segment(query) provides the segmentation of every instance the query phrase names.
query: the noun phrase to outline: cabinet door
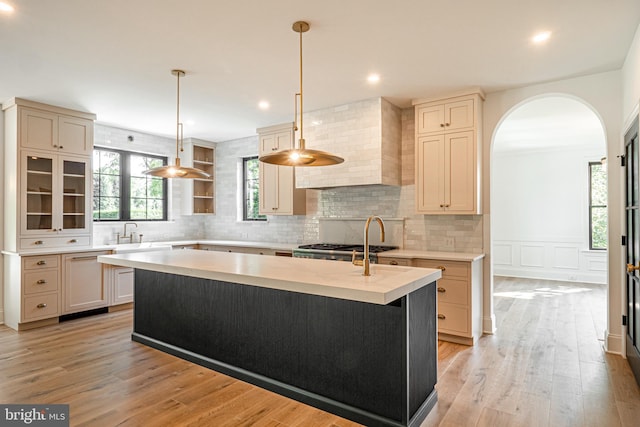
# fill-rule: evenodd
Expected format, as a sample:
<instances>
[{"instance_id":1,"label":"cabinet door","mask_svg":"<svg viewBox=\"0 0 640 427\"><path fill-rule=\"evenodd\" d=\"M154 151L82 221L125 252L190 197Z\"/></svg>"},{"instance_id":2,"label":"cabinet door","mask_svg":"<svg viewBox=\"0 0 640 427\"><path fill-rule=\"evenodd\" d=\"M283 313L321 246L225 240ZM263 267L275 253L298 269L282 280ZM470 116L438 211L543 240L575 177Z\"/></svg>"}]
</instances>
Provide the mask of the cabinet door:
<instances>
[{"instance_id":1,"label":"cabinet door","mask_svg":"<svg viewBox=\"0 0 640 427\"><path fill-rule=\"evenodd\" d=\"M25 108L20 109L20 134L19 138L21 147L33 149L52 150L57 150L58 124L58 115L56 114Z\"/></svg>"},{"instance_id":2,"label":"cabinet door","mask_svg":"<svg viewBox=\"0 0 640 427\"><path fill-rule=\"evenodd\" d=\"M436 105L417 107L416 112L416 121L417 131L419 134L423 133L442 132L444 128L445 118L445 110L444 105Z\"/></svg>"},{"instance_id":3,"label":"cabinet door","mask_svg":"<svg viewBox=\"0 0 640 427\"><path fill-rule=\"evenodd\" d=\"M434 136L419 137L416 146L416 208L419 213L426 212L442 212L444 208L445 194L445 184L444 180L445 174L445 147L443 135L432 135Z\"/></svg>"},{"instance_id":4,"label":"cabinet door","mask_svg":"<svg viewBox=\"0 0 640 427\"><path fill-rule=\"evenodd\" d=\"M56 156L37 153L21 152L21 187L20 230L20 235L45 235L49 233L55 233L57 226L54 216L57 200L53 199L55 187L54 182L58 165Z\"/></svg>"},{"instance_id":5,"label":"cabinet door","mask_svg":"<svg viewBox=\"0 0 640 427\"><path fill-rule=\"evenodd\" d=\"M133 302L134 282L134 269L129 267L112 267L112 284L113 282L111 303L114 305Z\"/></svg>"},{"instance_id":6,"label":"cabinet door","mask_svg":"<svg viewBox=\"0 0 640 427\"><path fill-rule=\"evenodd\" d=\"M87 155L91 155L93 148L93 121L89 120L66 116L60 116L58 122L58 149L67 153Z\"/></svg>"},{"instance_id":7,"label":"cabinet door","mask_svg":"<svg viewBox=\"0 0 640 427\"><path fill-rule=\"evenodd\" d=\"M63 313L65 314L83 311L107 306L108 302L108 293L103 274L103 265L96 260L99 255L105 255L110 253L108 250L103 252L93 252L70 254L62 255L63 275Z\"/></svg>"},{"instance_id":8,"label":"cabinet door","mask_svg":"<svg viewBox=\"0 0 640 427\"><path fill-rule=\"evenodd\" d=\"M259 154L261 155L293 148L293 139L291 130L287 130L281 132L264 134L260 136Z\"/></svg>"},{"instance_id":9,"label":"cabinet door","mask_svg":"<svg viewBox=\"0 0 640 427\"><path fill-rule=\"evenodd\" d=\"M445 207L447 211L465 213L474 213L476 204L476 175L477 171L474 135L473 131L463 132L445 135L445 157L447 160L445 163Z\"/></svg>"},{"instance_id":10,"label":"cabinet door","mask_svg":"<svg viewBox=\"0 0 640 427\"><path fill-rule=\"evenodd\" d=\"M62 204L62 210L59 231L64 234L83 234L89 232L89 223L91 220L91 174L89 158L59 157L59 168L61 172Z\"/></svg>"},{"instance_id":11,"label":"cabinet door","mask_svg":"<svg viewBox=\"0 0 640 427\"><path fill-rule=\"evenodd\" d=\"M474 124L474 101L472 99L444 104L444 128L446 132L450 131L459 130L467 128L473 128Z\"/></svg>"},{"instance_id":12,"label":"cabinet door","mask_svg":"<svg viewBox=\"0 0 640 427\"><path fill-rule=\"evenodd\" d=\"M262 215L271 215L278 209L279 203L279 166L260 162L259 167L259 178L260 182L259 193L259 213Z\"/></svg>"}]
</instances>

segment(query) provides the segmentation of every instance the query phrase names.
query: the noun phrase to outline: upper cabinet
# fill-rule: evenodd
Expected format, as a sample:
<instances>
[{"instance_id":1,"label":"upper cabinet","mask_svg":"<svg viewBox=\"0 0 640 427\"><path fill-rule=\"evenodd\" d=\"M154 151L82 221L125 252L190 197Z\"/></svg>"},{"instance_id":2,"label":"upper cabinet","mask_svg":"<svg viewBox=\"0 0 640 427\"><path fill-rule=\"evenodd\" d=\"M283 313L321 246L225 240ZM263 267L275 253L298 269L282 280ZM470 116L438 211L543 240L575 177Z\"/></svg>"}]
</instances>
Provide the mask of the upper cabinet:
<instances>
[{"instance_id":1,"label":"upper cabinet","mask_svg":"<svg viewBox=\"0 0 640 427\"><path fill-rule=\"evenodd\" d=\"M263 215L302 215L306 213L306 190L295 189L295 175L298 171L294 167L274 165L260 162L259 167L259 213ZM292 123L257 129L259 136L259 156L266 154L294 148L294 132Z\"/></svg>"},{"instance_id":2,"label":"upper cabinet","mask_svg":"<svg viewBox=\"0 0 640 427\"><path fill-rule=\"evenodd\" d=\"M414 101L415 109L416 207L417 213L428 214L481 214L481 208L481 128L483 95L480 91L456 97L432 101Z\"/></svg>"},{"instance_id":3,"label":"upper cabinet","mask_svg":"<svg viewBox=\"0 0 640 427\"><path fill-rule=\"evenodd\" d=\"M91 246L92 220L92 177L93 121L96 115L51 106L21 99L15 98L3 105L5 120L5 180L7 184L4 194L5 216L4 228L5 250L12 251L31 249L73 248Z\"/></svg>"},{"instance_id":4,"label":"upper cabinet","mask_svg":"<svg viewBox=\"0 0 640 427\"><path fill-rule=\"evenodd\" d=\"M72 154L91 155L93 148L93 119L64 115L27 107L21 107L20 112L20 144L22 148L53 151Z\"/></svg>"}]
</instances>

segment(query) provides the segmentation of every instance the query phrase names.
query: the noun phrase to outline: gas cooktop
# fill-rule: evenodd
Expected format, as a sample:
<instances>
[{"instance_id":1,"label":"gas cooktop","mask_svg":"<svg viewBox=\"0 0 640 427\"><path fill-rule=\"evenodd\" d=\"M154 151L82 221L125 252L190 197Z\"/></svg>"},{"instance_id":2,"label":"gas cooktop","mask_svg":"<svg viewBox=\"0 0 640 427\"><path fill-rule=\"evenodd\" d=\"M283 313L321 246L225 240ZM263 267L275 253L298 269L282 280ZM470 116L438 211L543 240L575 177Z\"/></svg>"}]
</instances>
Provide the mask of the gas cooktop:
<instances>
[{"instance_id":1,"label":"gas cooktop","mask_svg":"<svg viewBox=\"0 0 640 427\"><path fill-rule=\"evenodd\" d=\"M347 244L335 244L320 243L316 244L301 245L297 248L308 251L326 251L347 252L351 252L354 250L357 252L364 252L364 245L360 244L359 245ZM399 248L397 246L369 245L369 253L377 253L395 249Z\"/></svg>"}]
</instances>

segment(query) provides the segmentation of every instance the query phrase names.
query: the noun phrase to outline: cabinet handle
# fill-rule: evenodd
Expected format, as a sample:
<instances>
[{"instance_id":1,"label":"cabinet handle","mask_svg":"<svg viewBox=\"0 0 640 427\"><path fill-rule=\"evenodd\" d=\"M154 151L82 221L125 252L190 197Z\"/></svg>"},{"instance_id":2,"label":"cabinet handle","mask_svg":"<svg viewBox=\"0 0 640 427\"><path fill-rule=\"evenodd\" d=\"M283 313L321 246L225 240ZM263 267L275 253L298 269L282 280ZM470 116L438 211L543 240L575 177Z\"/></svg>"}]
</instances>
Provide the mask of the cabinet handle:
<instances>
[{"instance_id":1,"label":"cabinet handle","mask_svg":"<svg viewBox=\"0 0 640 427\"><path fill-rule=\"evenodd\" d=\"M444 204L440 204L441 209L442 208L446 206Z\"/></svg>"},{"instance_id":2,"label":"cabinet handle","mask_svg":"<svg viewBox=\"0 0 640 427\"><path fill-rule=\"evenodd\" d=\"M440 127L444 127L443 128L446 126L442 123L441 122Z\"/></svg>"},{"instance_id":3,"label":"cabinet handle","mask_svg":"<svg viewBox=\"0 0 640 427\"><path fill-rule=\"evenodd\" d=\"M445 123L445 126L450 126L450 123ZM61 148L62 148L62 147L61 146Z\"/></svg>"},{"instance_id":4,"label":"cabinet handle","mask_svg":"<svg viewBox=\"0 0 640 427\"><path fill-rule=\"evenodd\" d=\"M276 151L279 149L276 147L272 147L271 151L272 149L272 151Z\"/></svg>"},{"instance_id":5,"label":"cabinet handle","mask_svg":"<svg viewBox=\"0 0 640 427\"><path fill-rule=\"evenodd\" d=\"M71 243L77 243L77 239L72 239L68 242Z\"/></svg>"},{"instance_id":6,"label":"cabinet handle","mask_svg":"<svg viewBox=\"0 0 640 427\"><path fill-rule=\"evenodd\" d=\"M91 256L85 256L73 257L72 260L82 260L97 259L97 256L95 255Z\"/></svg>"},{"instance_id":7,"label":"cabinet handle","mask_svg":"<svg viewBox=\"0 0 640 427\"><path fill-rule=\"evenodd\" d=\"M33 243L36 245L40 245L44 244L44 242L40 240L36 241Z\"/></svg>"},{"instance_id":8,"label":"cabinet handle","mask_svg":"<svg viewBox=\"0 0 640 427\"><path fill-rule=\"evenodd\" d=\"M42 279L39 280L35 283L40 284L46 284L47 282L46 280Z\"/></svg>"},{"instance_id":9,"label":"cabinet handle","mask_svg":"<svg viewBox=\"0 0 640 427\"><path fill-rule=\"evenodd\" d=\"M54 148L58 148L58 145L56 144L53 145Z\"/></svg>"},{"instance_id":10,"label":"cabinet handle","mask_svg":"<svg viewBox=\"0 0 640 427\"><path fill-rule=\"evenodd\" d=\"M446 289L442 287L438 287L437 290L440 293L445 293L446 291Z\"/></svg>"},{"instance_id":11,"label":"cabinet handle","mask_svg":"<svg viewBox=\"0 0 640 427\"><path fill-rule=\"evenodd\" d=\"M65 148L63 146L59 146L60 150L61 149Z\"/></svg>"},{"instance_id":12,"label":"cabinet handle","mask_svg":"<svg viewBox=\"0 0 640 427\"><path fill-rule=\"evenodd\" d=\"M37 308L42 309L42 308L46 308L47 306L47 304L45 303L39 303L37 306Z\"/></svg>"},{"instance_id":13,"label":"cabinet handle","mask_svg":"<svg viewBox=\"0 0 640 427\"><path fill-rule=\"evenodd\" d=\"M446 272L446 267L442 266L438 266L435 268L439 269L444 272L445 270Z\"/></svg>"},{"instance_id":14,"label":"cabinet handle","mask_svg":"<svg viewBox=\"0 0 640 427\"><path fill-rule=\"evenodd\" d=\"M41 265L39 266L46 265L46 261L45 260L41 260L37 262L36 265Z\"/></svg>"},{"instance_id":15,"label":"cabinet handle","mask_svg":"<svg viewBox=\"0 0 640 427\"><path fill-rule=\"evenodd\" d=\"M440 319L442 320L446 319L446 316L442 314L438 314L437 316L439 320Z\"/></svg>"},{"instance_id":16,"label":"cabinet handle","mask_svg":"<svg viewBox=\"0 0 640 427\"><path fill-rule=\"evenodd\" d=\"M391 260L390 263L390 265L398 265L398 262L395 260Z\"/></svg>"},{"instance_id":17,"label":"cabinet handle","mask_svg":"<svg viewBox=\"0 0 640 427\"><path fill-rule=\"evenodd\" d=\"M445 204L444 207L448 207L446 208L450 207L450 204Z\"/></svg>"}]
</instances>

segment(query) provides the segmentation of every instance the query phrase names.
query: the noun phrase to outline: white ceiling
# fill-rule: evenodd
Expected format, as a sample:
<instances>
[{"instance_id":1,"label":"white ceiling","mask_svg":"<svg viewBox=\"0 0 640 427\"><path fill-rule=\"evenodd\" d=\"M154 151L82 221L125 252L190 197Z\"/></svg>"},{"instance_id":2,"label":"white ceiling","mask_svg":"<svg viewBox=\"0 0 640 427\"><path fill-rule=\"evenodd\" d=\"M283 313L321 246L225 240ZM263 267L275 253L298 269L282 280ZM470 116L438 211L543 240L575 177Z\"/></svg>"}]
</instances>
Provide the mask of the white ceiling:
<instances>
[{"instance_id":1,"label":"white ceiling","mask_svg":"<svg viewBox=\"0 0 640 427\"><path fill-rule=\"evenodd\" d=\"M293 97L298 88L298 36L290 27L295 20L308 20L312 29L304 35L305 111L381 96L404 108L411 101L479 85L487 92L621 68L640 19L640 0L407 0L385 1L357 0L120 0L98 1L76 0L3 0L16 6L14 14L0 14L0 102L15 96L96 113L100 122L161 135L175 134L175 79L169 70L182 67L188 74L182 81L182 119L196 122L185 128L185 136L221 141L254 134L255 128L288 121L293 119ZM529 38L540 29L554 32L546 46L533 45ZM365 81L370 72L380 73L382 82L373 87ZM268 100L272 106L267 112L257 109L259 100Z\"/></svg>"}]
</instances>

